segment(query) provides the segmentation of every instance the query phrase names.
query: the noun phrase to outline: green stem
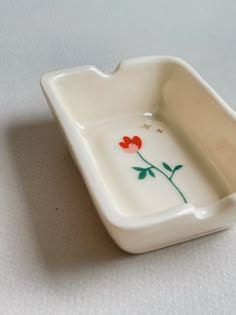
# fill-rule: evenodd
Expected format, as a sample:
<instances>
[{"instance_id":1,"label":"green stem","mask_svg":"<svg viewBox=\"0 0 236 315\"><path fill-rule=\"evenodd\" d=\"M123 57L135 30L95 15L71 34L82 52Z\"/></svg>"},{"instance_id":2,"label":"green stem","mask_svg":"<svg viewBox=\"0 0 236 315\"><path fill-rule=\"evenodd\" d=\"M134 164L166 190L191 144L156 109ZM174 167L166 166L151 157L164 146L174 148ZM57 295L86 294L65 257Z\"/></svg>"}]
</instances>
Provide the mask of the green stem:
<instances>
[{"instance_id":1,"label":"green stem","mask_svg":"<svg viewBox=\"0 0 236 315\"><path fill-rule=\"evenodd\" d=\"M179 193L183 199L186 204L187 202L187 201L184 195L174 182L170 179L171 180L169 180Z\"/></svg>"},{"instance_id":2,"label":"green stem","mask_svg":"<svg viewBox=\"0 0 236 315\"><path fill-rule=\"evenodd\" d=\"M170 178L160 169L149 162L141 155L139 151L137 153L143 161L149 165L153 168L155 169L162 174L170 181Z\"/></svg>"},{"instance_id":3,"label":"green stem","mask_svg":"<svg viewBox=\"0 0 236 315\"><path fill-rule=\"evenodd\" d=\"M170 175L170 179L171 181L173 177L175 173L175 172L174 170L171 176Z\"/></svg>"},{"instance_id":4,"label":"green stem","mask_svg":"<svg viewBox=\"0 0 236 315\"><path fill-rule=\"evenodd\" d=\"M187 201L184 195L174 182L173 183L172 178L175 172L174 171L170 177L169 177L160 169L146 160L141 154L139 151L137 153L142 160L146 163L152 168L156 170L164 176L165 176L168 181L172 184L181 196L185 203L187 203Z\"/></svg>"}]
</instances>

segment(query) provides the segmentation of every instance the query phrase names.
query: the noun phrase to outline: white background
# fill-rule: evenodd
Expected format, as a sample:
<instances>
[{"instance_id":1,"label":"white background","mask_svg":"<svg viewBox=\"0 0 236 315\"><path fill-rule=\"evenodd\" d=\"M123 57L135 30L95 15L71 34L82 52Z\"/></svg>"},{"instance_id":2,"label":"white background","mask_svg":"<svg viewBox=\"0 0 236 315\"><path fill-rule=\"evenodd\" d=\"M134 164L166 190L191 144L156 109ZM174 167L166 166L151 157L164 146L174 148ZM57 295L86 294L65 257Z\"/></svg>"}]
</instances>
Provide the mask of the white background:
<instances>
[{"instance_id":1,"label":"white background","mask_svg":"<svg viewBox=\"0 0 236 315\"><path fill-rule=\"evenodd\" d=\"M230 230L144 255L132 256L120 251L107 234L96 213L82 179L71 158L57 126L53 120L39 86L39 77L48 71L88 64L93 64L105 71L111 71L121 59L135 56L165 54L178 56L188 60L235 110L236 96L236 21L236 0L162 1L158 0L144 1L133 0L93 1L38 1L34 0L20 1L0 0L0 225L0 314L87 314L105 315L128 314L184 314L219 315L236 313L236 228Z\"/></svg>"}]
</instances>

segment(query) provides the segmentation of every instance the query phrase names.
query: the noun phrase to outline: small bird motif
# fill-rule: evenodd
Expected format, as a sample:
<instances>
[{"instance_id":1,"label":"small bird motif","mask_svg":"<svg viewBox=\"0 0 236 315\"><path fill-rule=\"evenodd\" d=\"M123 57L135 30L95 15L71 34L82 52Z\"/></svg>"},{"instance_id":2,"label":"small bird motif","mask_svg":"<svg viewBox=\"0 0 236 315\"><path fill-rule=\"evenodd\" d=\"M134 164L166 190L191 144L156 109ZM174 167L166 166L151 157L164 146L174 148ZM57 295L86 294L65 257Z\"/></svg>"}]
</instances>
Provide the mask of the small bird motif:
<instances>
[{"instance_id":1,"label":"small bird motif","mask_svg":"<svg viewBox=\"0 0 236 315\"><path fill-rule=\"evenodd\" d=\"M144 123L142 127L142 128L146 128L144 129L149 130L149 128L152 126Z\"/></svg>"},{"instance_id":2,"label":"small bird motif","mask_svg":"<svg viewBox=\"0 0 236 315\"><path fill-rule=\"evenodd\" d=\"M157 127L156 132L161 133L163 132L163 130L159 128L158 129Z\"/></svg>"}]
</instances>

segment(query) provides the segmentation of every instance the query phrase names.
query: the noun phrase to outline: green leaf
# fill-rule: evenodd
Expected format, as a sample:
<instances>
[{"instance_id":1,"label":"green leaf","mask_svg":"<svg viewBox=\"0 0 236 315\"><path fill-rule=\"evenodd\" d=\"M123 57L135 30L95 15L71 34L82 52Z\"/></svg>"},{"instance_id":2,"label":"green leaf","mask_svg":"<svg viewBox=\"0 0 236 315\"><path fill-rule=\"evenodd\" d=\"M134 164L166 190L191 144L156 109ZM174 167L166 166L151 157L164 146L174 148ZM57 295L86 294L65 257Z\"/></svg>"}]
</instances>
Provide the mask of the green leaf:
<instances>
[{"instance_id":1,"label":"green leaf","mask_svg":"<svg viewBox=\"0 0 236 315\"><path fill-rule=\"evenodd\" d=\"M145 178L147 174L146 170L144 170L140 172L138 177L140 180Z\"/></svg>"},{"instance_id":2,"label":"green leaf","mask_svg":"<svg viewBox=\"0 0 236 315\"><path fill-rule=\"evenodd\" d=\"M166 170L173 172L172 168L166 163L164 161L162 164Z\"/></svg>"},{"instance_id":3,"label":"green leaf","mask_svg":"<svg viewBox=\"0 0 236 315\"><path fill-rule=\"evenodd\" d=\"M134 170L139 171L144 171L145 169L146 168L136 167L132 167Z\"/></svg>"},{"instance_id":4,"label":"green leaf","mask_svg":"<svg viewBox=\"0 0 236 315\"><path fill-rule=\"evenodd\" d=\"M148 171L150 176L155 177L155 173L150 169Z\"/></svg>"},{"instance_id":5,"label":"green leaf","mask_svg":"<svg viewBox=\"0 0 236 315\"><path fill-rule=\"evenodd\" d=\"M182 168L184 166L182 165L177 165L176 167L175 165L174 171L176 171Z\"/></svg>"}]
</instances>

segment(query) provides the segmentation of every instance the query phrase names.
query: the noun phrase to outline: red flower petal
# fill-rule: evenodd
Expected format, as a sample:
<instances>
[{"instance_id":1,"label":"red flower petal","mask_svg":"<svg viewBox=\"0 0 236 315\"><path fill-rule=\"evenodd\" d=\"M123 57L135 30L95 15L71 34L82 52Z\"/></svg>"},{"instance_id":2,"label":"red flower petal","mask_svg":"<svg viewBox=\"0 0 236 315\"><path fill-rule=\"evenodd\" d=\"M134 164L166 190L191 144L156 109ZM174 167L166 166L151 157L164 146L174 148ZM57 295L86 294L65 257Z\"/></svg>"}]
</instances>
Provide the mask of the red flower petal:
<instances>
[{"instance_id":1,"label":"red flower petal","mask_svg":"<svg viewBox=\"0 0 236 315\"><path fill-rule=\"evenodd\" d=\"M123 148L128 148L129 144L128 144L124 142L120 142L119 145Z\"/></svg>"},{"instance_id":2,"label":"red flower petal","mask_svg":"<svg viewBox=\"0 0 236 315\"><path fill-rule=\"evenodd\" d=\"M130 137L126 136L124 136L123 139L125 143L129 145L131 142L132 144L132 139Z\"/></svg>"},{"instance_id":3,"label":"red flower petal","mask_svg":"<svg viewBox=\"0 0 236 315\"><path fill-rule=\"evenodd\" d=\"M132 145L130 149L131 151L135 151L134 148L136 148L133 146L136 146L137 150L138 151L142 146L142 140L137 136L132 137L134 138L127 137L129 136L124 136L123 138L123 142L119 142L119 145L124 149L129 149L130 145ZM132 147L133 149L131 149Z\"/></svg>"},{"instance_id":4,"label":"red flower petal","mask_svg":"<svg viewBox=\"0 0 236 315\"><path fill-rule=\"evenodd\" d=\"M137 145L137 146L139 150L142 146L142 141L138 136L134 136L132 139L132 143L136 145Z\"/></svg>"}]
</instances>

